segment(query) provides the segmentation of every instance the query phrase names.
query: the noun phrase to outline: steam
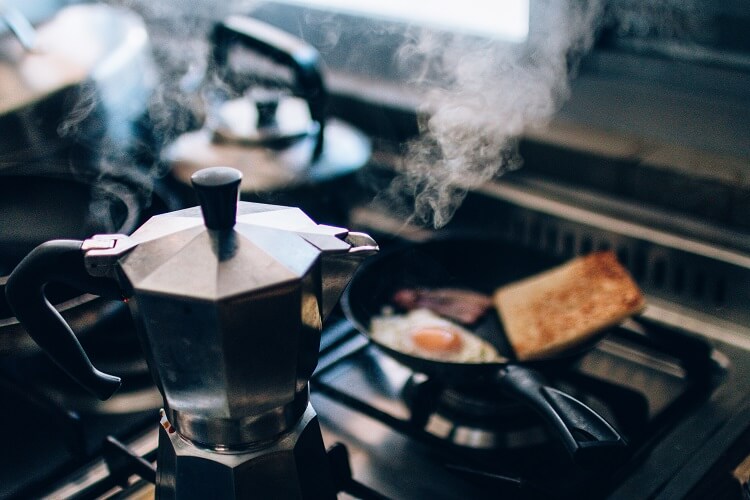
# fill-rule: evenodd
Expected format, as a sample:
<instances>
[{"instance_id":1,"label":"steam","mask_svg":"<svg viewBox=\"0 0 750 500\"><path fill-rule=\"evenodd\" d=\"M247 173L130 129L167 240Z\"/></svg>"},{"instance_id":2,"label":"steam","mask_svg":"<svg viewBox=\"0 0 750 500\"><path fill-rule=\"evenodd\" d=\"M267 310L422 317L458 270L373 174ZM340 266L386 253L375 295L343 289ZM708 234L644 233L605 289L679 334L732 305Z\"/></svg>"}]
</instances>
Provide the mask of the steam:
<instances>
[{"instance_id":1,"label":"steam","mask_svg":"<svg viewBox=\"0 0 750 500\"><path fill-rule=\"evenodd\" d=\"M531 30L527 42L513 43L411 27L400 33L406 41L398 51L397 66L411 77L410 84L425 97L420 107L419 137L404 146L405 157L391 186L376 197L396 208L407 221L441 228L449 221L469 190L523 164L517 148L519 138L527 128L545 125L569 95L569 80L581 56L592 46L596 32L606 17L617 19L618 34L688 37L697 29L692 19L700 19L700 0L619 0L604 7L605 0L536 0L531 3ZM206 78L209 58L208 34L215 23L233 12L252 12L254 0L194 0L188 3L176 0L107 0L109 4L130 9L144 18L152 46L158 82L149 103L147 122L154 135L136 148L144 158L157 158L142 173L149 179L165 176L169 166L159 162L159 150L185 132L200 126L206 118L206 108L220 83ZM364 22L361 27L346 27L371 31L350 41L368 43L373 52L387 53L393 30L375 22ZM319 24L312 41L324 51L344 41L332 14L330 25ZM60 133L73 133L95 106L83 96ZM123 171L122 164L132 163L132 151L123 155L112 147L102 160L104 171ZM360 45L352 49L349 69L362 65ZM370 71L388 69L389 62L378 61Z\"/></svg>"},{"instance_id":2,"label":"steam","mask_svg":"<svg viewBox=\"0 0 750 500\"><path fill-rule=\"evenodd\" d=\"M507 171L519 168L523 162L517 151L517 139L526 128L544 125L569 95L569 77L581 55L592 45L602 8L600 0L545 0L534 3L541 15L534 19L536 24L527 42L521 46L495 41L480 40L464 35L433 34L423 31L413 32L412 41L400 48L401 65L416 71L417 77L414 84L425 92L426 97L421 109L420 136L406 146L406 157L389 189L378 196L392 205L397 204L404 210L413 199L413 210L408 220L441 228L449 221L469 190Z\"/></svg>"},{"instance_id":3,"label":"steam","mask_svg":"<svg viewBox=\"0 0 750 500\"><path fill-rule=\"evenodd\" d=\"M61 138L72 138L95 158L86 163L74 158L66 168L77 178L83 178L95 185L86 224L93 232L114 231L121 227L134 228L140 207L147 207L151 201L155 181L168 173L169 165L160 160L160 150L184 132L200 126L203 119L205 80L209 57L209 33L214 24L233 12L248 10L252 2L241 0L217 2L213 0L193 0L188 4L175 0L152 1L146 0L109 0L102 3L132 11L142 19L146 26L149 42L146 58L127 68L128 74L100 88L98 84L83 84L68 104L69 112L57 131ZM127 218L123 225L121 210L115 214L112 201L119 198L128 205ZM145 103L147 109L141 121L131 112L136 102ZM149 95L127 96L118 91L142 87ZM113 109L104 109L101 105L102 96L116 102ZM135 121L135 131L128 126ZM145 73L133 75L133 71Z\"/></svg>"},{"instance_id":4,"label":"steam","mask_svg":"<svg viewBox=\"0 0 750 500\"><path fill-rule=\"evenodd\" d=\"M412 78L411 83L426 95L420 110L420 137L405 146L406 156L399 173L388 190L378 195L392 206L399 204L408 220L440 227L447 223L470 189L506 171L521 167L522 161L517 151L517 139L527 127L543 125L554 113L569 94L568 79L580 55L591 46L602 9L600 0L542 0L534 3L534 29L526 43L520 45L457 34L437 33L418 28L408 28L398 55L398 63ZM119 4L134 10L146 20L161 78L149 110L149 118L157 132L159 145L167 144L202 120L210 88L205 79L208 46L207 35L212 25L232 12L249 12L252 1L219 2L204 0L192 2L189 9L176 0L153 2L146 0L114 0ZM327 36L325 45L336 45L335 30L319 30ZM155 171L157 177L165 172Z\"/></svg>"},{"instance_id":5,"label":"steam","mask_svg":"<svg viewBox=\"0 0 750 500\"><path fill-rule=\"evenodd\" d=\"M179 0L165 0L158 2L147 0L109 0L108 3L125 7L139 14L146 24L151 42L158 75L158 83L149 104L148 116L150 125L154 129L156 146L160 147L169 143L182 133L200 124L203 119L205 77L208 65L210 44L208 39L211 28L218 22L232 13L249 11L254 2L250 0L193 0L187 3Z\"/></svg>"},{"instance_id":6,"label":"steam","mask_svg":"<svg viewBox=\"0 0 750 500\"><path fill-rule=\"evenodd\" d=\"M543 125L554 113L569 94L568 79L580 55L590 47L602 11L601 0L542 0L533 3L533 30L525 43L515 44L458 34L437 33L418 28L408 28L404 38L408 41L398 50L398 64L413 77L411 82L425 97L420 110L420 137L405 146L406 157L389 189L378 196L392 205L400 204L406 218L419 223L441 227L447 223L470 189L506 171L520 167L522 161L517 151L517 139L527 127ZM158 161L158 150L171 142L181 134L202 124L211 92L216 90L216 82L206 78L209 55L209 33L214 24L233 12L250 12L253 2L246 0L223 1L199 0L190 2L188 9L182 1L108 0L110 4L136 11L146 23L153 51L157 82L149 103L147 120L153 136L138 146L141 157L157 159L142 172L148 179L166 175L168 166ZM90 101L81 98L81 103L63 129L72 131L92 109ZM127 156L112 152L101 160L102 170L123 171L121 162L128 163Z\"/></svg>"},{"instance_id":7,"label":"steam","mask_svg":"<svg viewBox=\"0 0 750 500\"><path fill-rule=\"evenodd\" d=\"M650 1L628 0L608 3L606 16L614 26L618 36L644 38L648 37L675 40L694 44L717 36L709 14L710 5L700 0L656 0Z\"/></svg>"}]
</instances>

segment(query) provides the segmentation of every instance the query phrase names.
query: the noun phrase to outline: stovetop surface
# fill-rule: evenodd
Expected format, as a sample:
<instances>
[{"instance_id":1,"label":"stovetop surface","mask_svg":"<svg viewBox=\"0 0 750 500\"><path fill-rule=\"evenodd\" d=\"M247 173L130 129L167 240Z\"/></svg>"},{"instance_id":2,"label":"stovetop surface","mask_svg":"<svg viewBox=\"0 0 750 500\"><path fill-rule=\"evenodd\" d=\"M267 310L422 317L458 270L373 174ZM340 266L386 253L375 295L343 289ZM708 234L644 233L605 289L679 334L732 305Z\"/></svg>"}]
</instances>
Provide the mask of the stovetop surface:
<instances>
[{"instance_id":1,"label":"stovetop surface","mask_svg":"<svg viewBox=\"0 0 750 500\"><path fill-rule=\"evenodd\" d=\"M318 412L326 446L341 442L346 446L354 479L388 498L452 498L468 495L472 498L642 498L662 495L675 489L674 478L687 473L700 457L702 466L682 483L679 496L689 493L714 460L705 447L720 439L726 449L744 429L729 425L734 411L745 403L736 383L750 365L739 351L715 349L701 339L646 321L630 321L613 331L583 357L559 372L546 374L554 386L568 390L601 413L623 434L629 444L628 452L608 463L586 468L576 467L552 437L534 440L531 445L507 449L477 449L442 439L467 427L488 426L487 419L469 424L460 419L456 428L440 416L434 399L421 398L416 406L404 401L404 391L408 391L414 374L374 348L340 316L329 321L323 333L319 366L311 382L313 405ZM151 447L155 447L156 410L124 415L84 416L72 424L27 402L32 411L23 426L4 426L6 444L19 452L11 467L3 467L3 474L24 478L27 484L14 492L6 486L1 496L39 496L71 482L71 477L81 478L80 465L101 453L96 441L111 433L125 443L142 431L152 435ZM81 424L85 459L53 460L54 454L69 455L76 445L69 432ZM97 498L114 485L85 490L75 498ZM142 480L125 491L138 491L146 484ZM532 424L537 434L546 430ZM39 448L41 441L49 448Z\"/></svg>"},{"instance_id":2,"label":"stovetop surface","mask_svg":"<svg viewBox=\"0 0 750 500\"><path fill-rule=\"evenodd\" d=\"M408 391L411 372L379 352L345 324L329 330L320 365L312 384L315 404L329 439L345 441L352 451L354 471L364 470L362 481L395 498L452 498L470 491L473 498L496 498L501 494L511 497L552 498L599 498L612 494L647 457L651 449L693 409L703 404L726 374L708 344L687 337L677 351L667 348L675 334L658 326L630 322L616 330L568 369L548 375L552 385L568 391L599 412L622 433L629 444L628 452L591 468L574 465L553 437L525 446L496 449L476 449L444 439L465 430L463 420L456 425L446 424L429 402L414 407L404 402L404 391Z\"/></svg>"},{"instance_id":3,"label":"stovetop surface","mask_svg":"<svg viewBox=\"0 0 750 500\"><path fill-rule=\"evenodd\" d=\"M726 486L727 469L734 467L750 448L743 448L750 421L750 353L739 346L702 336L699 331L680 330L648 313L611 330L606 337L583 356L545 374L553 386L571 393L605 417L628 440L627 452L595 467L576 466L532 414L513 414L510 433L504 423L445 410L428 378L412 372L377 350L336 311L323 328L319 365L311 381L311 400L318 413L326 446L342 443L348 452L351 475L366 489L339 495L369 498L483 498L700 498L701 485L717 483ZM47 394L28 373L43 374L65 388L64 377L41 355L0 361L0 390L7 408L0 416L4 450L0 470L0 498L22 497L91 498L130 494L148 487L149 466L137 465L104 438L111 436L135 449L148 462L154 462L159 408L133 404L154 396L143 394L143 375L137 361L129 364L132 395L110 414L96 414L101 408L78 404L89 399L79 392L61 399L60 390ZM123 346L117 353L129 352L126 332L119 330L98 332L101 336L114 335ZM487 448L493 440L504 445Z\"/></svg>"}]
</instances>

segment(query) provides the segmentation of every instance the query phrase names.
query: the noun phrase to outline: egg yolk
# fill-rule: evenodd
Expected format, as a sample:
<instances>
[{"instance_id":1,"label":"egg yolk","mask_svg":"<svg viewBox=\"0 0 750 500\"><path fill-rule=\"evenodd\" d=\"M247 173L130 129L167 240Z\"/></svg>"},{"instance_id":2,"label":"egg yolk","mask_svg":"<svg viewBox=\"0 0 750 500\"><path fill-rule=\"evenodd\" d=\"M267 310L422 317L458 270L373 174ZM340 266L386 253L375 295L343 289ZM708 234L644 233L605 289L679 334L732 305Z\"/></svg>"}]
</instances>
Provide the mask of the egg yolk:
<instances>
[{"instance_id":1,"label":"egg yolk","mask_svg":"<svg viewBox=\"0 0 750 500\"><path fill-rule=\"evenodd\" d=\"M412 339L415 345L426 351L435 352L454 352L459 350L462 346L462 340L459 334L444 327L425 327L417 330L412 333Z\"/></svg>"}]
</instances>

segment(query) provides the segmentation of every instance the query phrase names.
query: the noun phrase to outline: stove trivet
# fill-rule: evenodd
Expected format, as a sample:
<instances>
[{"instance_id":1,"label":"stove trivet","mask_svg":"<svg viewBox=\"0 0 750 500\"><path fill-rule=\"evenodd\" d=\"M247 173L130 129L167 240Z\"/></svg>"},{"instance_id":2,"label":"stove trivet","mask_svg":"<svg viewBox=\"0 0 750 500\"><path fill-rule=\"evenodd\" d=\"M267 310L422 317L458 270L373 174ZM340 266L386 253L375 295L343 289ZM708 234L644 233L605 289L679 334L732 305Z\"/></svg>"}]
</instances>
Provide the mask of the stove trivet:
<instances>
[{"instance_id":1,"label":"stove trivet","mask_svg":"<svg viewBox=\"0 0 750 500\"><path fill-rule=\"evenodd\" d=\"M524 404L501 394L496 387L489 383L466 386L443 386L423 374L413 374L403 388L403 397L411 412L411 420L414 424L423 428L429 433L461 447L486 450L501 449L513 450L547 445L551 439L540 418Z\"/></svg>"},{"instance_id":2,"label":"stove trivet","mask_svg":"<svg viewBox=\"0 0 750 500\"><path fill-rule=\"evenodd\" d=\"M535 417L513 401L488 399L484 393L486 388L443 387L423 374L415 373L380 352L344 323L328 329L322 339L321 357L311 388L329 404L328 416L340 406L358 417L354 420L328 418L327 423L337 436L350 436L365 443L375 460L387 460L394 449L403 455L408 448L408 460L425 468L433 466L446 473L444 482L449 489L456 478L465 479L466 485L490 492L493 499L501 496L541 498L600 498L620 485L648 454L648 450L693 408L702 403L721 377L721 366L714 361L710 344L644 320L620 326L581 359L564 368L545 373L551 385L570 393L611 421L622 433L630 445L627 449L605 461L583 467L572 464L554 439L541 435L547 430L530 422ZM367 441L359 429L368 417L400 435L409 445L401 450L398 438L392 437L382 443ZM505 436L484 432L503 420L511 422L518 432L518 444L499 443ZM401 479L398 473L382 483L378 474L372 474L365 482L379 487ZM430 487L431 478L418 484Z\"/></svg>"},{"instance_id":3,"label":"stove trivet","mask_svg":"<svg viewBox=\"0 0 750 500\"><path fill-rule=\"evenodd\" d=\"M79 477L88 477L87 481L82 481L80 486L76 486L75 482L64 482L61 488L51 493L50 498L66 497L85 498L115 497L120 498L152 498L156 479L156 465L157 451L153 449L142 456L137 453L134 448L125 444L113 436L107 436L103 442L102 461L92 465L87 473L79 473ZM327 449L326 453L330 466L336 491L363 500L386 500L387 497L353 478L348 451L343 443L335 443ZM140 438L150 440L147 434Z\"/></svg>"}]
</instances>

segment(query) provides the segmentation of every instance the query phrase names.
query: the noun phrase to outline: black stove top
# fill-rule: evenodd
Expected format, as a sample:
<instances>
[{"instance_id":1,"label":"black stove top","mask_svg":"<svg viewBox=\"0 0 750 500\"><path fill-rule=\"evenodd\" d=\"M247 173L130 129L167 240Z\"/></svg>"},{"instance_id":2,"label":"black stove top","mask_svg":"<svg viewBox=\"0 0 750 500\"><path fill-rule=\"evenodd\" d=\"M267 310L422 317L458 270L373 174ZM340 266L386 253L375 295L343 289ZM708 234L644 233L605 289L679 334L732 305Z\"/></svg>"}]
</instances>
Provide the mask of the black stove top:
<instances>
[{"instance_id":1,"label":"black stove top","mask_svg":"<svg viewBox=\"0 0 750 500\"><path fill-rule=\"evenodd\" d=\"M613 332L570 368L547 374L553 386L570 392L610 421L628 440L628 450L608 461L583 468L573 463L535 415L500 398L486 395L492 391L433 387L428 377L413 373L377 351L344 322L328 330L319 368L312 382L322 423L346 441L366 439L361 445L387 462L389 456L397 469L387 487L389 495L400 498L454 498L461 492L472 491L471 498L497 498L501 491L506 497L601 498L614 491L649 451L650 447L695 407L703 404L724 375L708 344L692 338L679 338L677 333L652 323L630 321ZM368 425L361 415L389 429L382 437L361 429ZM408 440L403 450L390 441L391 430ZM341 415L344 408L358 412L361 424ZM430 472L410 471L411 467L429 467Z\"/></svg>"},{"instance_id":2,"label":"black stove top","mask_svg":"<svg viewBox=\"0 0 750 500\"><path fill-rule=\"evenodd\" d=\"M446 387L404 367L371 346L339 313L330 318L322 334L320 363L311 381L312 401L318 415L343 498L662 498L701 497L701 491L734 491L727 472L744 458L750 411L747 382L750 371L750 357L744 349L671 327L646 315L615 328L582 358L545 374L552 385L575 396L610 421L629 443L624 452L594 465L577 466L536 417L522 406L497 396L493 387ZM60 379L46 392L31 374L44 374L49 381L62 376L41 355L0 360L0 392L7 403L2 414L3 451L0 472L0 497L98 498L147 491L153 476L158 421L158 401L142 385L143 372L136 362L127 364L134 391L113 408L79 405L86 398L72 391L67 399ZM99 335L113 334L124 344L119 352L127 353L127 334L109 324ZM705 490L705 484L717 484L716 490Z\"/></svg>"}]
</instances>

